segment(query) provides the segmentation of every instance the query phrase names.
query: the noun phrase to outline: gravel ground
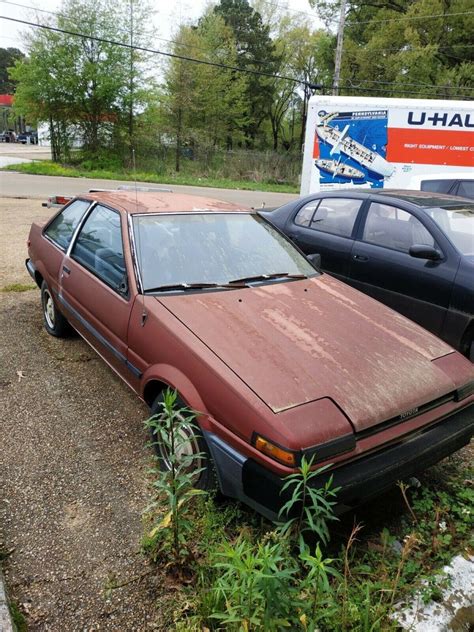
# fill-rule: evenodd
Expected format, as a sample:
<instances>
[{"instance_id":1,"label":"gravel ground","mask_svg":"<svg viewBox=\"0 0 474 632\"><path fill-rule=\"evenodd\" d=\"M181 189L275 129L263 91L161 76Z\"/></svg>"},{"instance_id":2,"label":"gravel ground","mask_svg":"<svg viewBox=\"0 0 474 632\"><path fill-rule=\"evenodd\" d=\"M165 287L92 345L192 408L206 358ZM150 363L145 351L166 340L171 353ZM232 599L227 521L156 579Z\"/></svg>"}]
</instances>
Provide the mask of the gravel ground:
<instances>
[{"instance_id":1,"label":"gravel ground","mask_svg":"<svg viewBox=\"0 0 474 632\"><path fill-rule=\"evenodd\" d=\"M141 512L149 500L146 471L151 456L145 445L147 437L142 422L147 413L147 409L79 337L59 340L47 335L42 325L39 290L0 293L0 552L11 552L4 565L8 592L26 617L29 630L58 632L104 630L121 632L168 629L155 605L157 601L169 610L174 588L161 576L150 570L138 549L142 533ZM13 283L33 285L24 265L29 227L33 219L52 214L36 200L0 199L0 289ZM380 512L380 498L361 511L358 519L376 530L405 511L397 490L383 498L384 512ZM473 460L472 443L455 458ZM107 595L106 590L111 581L126 584ZM353 523L353 515L343 521Z\"/></svg>"},{"instance_id":2,"label":"gravel ground","mask_svg":"<svg viewBox=\"0 0 474 632\"><path fill-rule=\"evenodd\" d=\"M43 330L38 289L25 292L0 292L0 328L2 341L0 357L0 551L13 551L4 564L5 575L10 597L26 616L29 630L73 631L106 630L124 631L162 629L155 606L156 597L162 592L161 578L151 573L139 551L142 532L141 513L148 501L146 470L150 462L142 421L147 413L146 408L79 337L62 340L53 339ZM0 200L0 287L13 283L32 284L24 268L25 243L32 218L46 214L36 200ZM115 590L106 599L105 589L110 581L127 582L141 575L145 577Z\"/></svg>"}]
</instances>

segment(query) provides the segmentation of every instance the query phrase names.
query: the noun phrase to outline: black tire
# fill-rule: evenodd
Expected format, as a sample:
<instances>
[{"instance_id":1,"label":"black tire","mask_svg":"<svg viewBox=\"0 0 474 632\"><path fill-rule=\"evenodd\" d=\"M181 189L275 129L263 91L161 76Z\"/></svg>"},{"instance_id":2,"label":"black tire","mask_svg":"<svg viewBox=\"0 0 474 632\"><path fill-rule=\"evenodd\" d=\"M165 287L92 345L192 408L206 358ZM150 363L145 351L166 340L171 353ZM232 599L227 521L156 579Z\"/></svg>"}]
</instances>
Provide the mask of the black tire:
<instances>
[{"instance_id":1,"label":"black tire","mask_svg":"<svg viewBox=\"0 0 474 632\"><path fill-rule=\"evenodd\" d=\"M66 319L57 308L50 290L46 282L43 280L41 287L41 298L43 317L44 327L49 334L56 337L65 337L69 335L71 331L71 327Z\"/></svg>"},{"instance_id":2,"label":"black tire","mask_svg":"<svg viewBox=\"0 0 474 632\"><path fill-rule=\"evenodd\" d=\"M212 491L218 489L217 480L213 460L206 442L194 419L193 425L187 427L185 431L189 437L189 454L203 455L196 458L194 462L196 469L201 469L193 483L195 488L207 491ZM160 468L164 471L169 471L166 452L163 445L157 441L156 434L151 430L153 446L158 457ZM164 394L162 391L155 399L150 409L151 415L159 414L162 410L162 404L164 400ZM176 405L177 408L185 408L186 404L178 394Z\"/></svg>"}]
</instances>

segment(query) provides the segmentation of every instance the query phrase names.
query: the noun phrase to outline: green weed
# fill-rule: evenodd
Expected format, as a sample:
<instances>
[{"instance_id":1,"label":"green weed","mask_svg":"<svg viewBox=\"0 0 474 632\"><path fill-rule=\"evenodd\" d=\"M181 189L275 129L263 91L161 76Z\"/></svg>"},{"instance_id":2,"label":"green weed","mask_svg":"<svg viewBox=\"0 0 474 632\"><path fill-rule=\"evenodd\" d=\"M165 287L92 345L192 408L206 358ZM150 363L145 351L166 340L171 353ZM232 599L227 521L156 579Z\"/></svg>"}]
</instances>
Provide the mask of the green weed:
<instances>
[{"instance_id":1,"label":"green weed","mask_svg":"<svg viewBox=\"0 0 474 632\"><path fill-rule=\"evenodd\" d=\"M37 288L37 286L36 285L28 284L12 283L2 287L0 291L5 293L10 292L15 292L19 293L29 291Z\"/></svg>"}]
</instances>

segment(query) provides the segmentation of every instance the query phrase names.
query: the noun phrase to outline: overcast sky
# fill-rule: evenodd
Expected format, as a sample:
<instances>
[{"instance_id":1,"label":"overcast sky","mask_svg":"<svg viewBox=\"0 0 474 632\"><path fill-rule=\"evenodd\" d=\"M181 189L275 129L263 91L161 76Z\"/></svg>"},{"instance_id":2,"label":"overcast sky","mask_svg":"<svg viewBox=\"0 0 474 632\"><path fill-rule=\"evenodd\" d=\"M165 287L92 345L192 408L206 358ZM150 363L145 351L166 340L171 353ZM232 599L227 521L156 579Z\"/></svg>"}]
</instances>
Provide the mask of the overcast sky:
<instances>
[{"instance_id":1,"label":"overcast sky","mask_svg":"<svg viewBox=\"0 0 474 632\"><path fill-rule=\"evenodd\" d=\"M180 24L195 20L200 16L208 2L207 0L196 0L192 1L180 0L171 0L167 2L157 2L155 19L158 35L164 38L171 38L176 32ZM48 11L59 11L61 4L60 0L15 0L8 1L0 0L0 15L31 21L35 21L35 12L17 5L24 5L38 8ZM25 51L21 34L25 27L10 21L0 19L0 47L15 47ZM276 9L276 5L287 6L290 12L297 16L300 11L308 14L308 20L314 15L314 25L318 25L318 21L307 0L267 0L268 7ZM157 42L156 48L166 48L166 42Z\"/></svg>"}]
</instances>

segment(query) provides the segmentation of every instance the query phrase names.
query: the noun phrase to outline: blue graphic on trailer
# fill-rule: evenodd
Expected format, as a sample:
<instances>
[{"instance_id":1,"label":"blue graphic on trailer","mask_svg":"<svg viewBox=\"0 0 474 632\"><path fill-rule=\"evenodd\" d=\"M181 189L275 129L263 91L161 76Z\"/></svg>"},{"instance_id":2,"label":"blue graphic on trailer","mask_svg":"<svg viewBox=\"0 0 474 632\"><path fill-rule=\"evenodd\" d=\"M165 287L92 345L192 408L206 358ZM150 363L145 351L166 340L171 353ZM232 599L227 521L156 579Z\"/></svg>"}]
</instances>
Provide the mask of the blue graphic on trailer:
<instances>
[{"instance_id":1,"label":"blue graphic on trailer","mask_svg":"<svg viewBox=\"0 0 474 632\"><path fill-rule=\"evenodd\" d=\"M319 139L319 159L315 159L315 165L320 171L320 183L329 184L333 183L342 184L350 182L354 184L367 184L374 188L383 188L384 180L393 174L394 168L386 159L388 114L387 110L377 110L373 111L343 112L328 113L324 111L319 112L320 122L316 127L316 132Z\"/></svg>"}]
</instances>

